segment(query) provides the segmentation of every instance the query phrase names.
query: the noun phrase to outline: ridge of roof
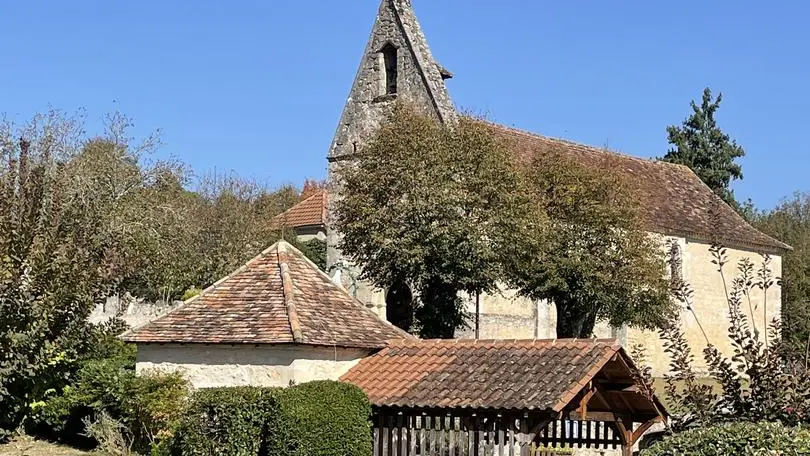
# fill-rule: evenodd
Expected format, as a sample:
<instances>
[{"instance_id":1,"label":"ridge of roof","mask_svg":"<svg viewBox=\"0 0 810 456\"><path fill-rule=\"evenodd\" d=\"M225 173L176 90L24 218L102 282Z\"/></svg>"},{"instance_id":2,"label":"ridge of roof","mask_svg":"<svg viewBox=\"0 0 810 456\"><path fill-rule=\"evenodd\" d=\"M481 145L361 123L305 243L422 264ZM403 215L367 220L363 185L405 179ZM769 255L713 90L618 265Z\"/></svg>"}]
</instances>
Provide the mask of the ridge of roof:
<instances>
[{"instance_id":1,"label":"ridge of roof","mask_svg":"<svg viewBox=\"0 0 810 456\"><path fill-rule=\"evenodd\" d=\"M282 283L282 290L289 323L294 342L299 343L303 341L303 335L299 318L295 303L293 287L293 283L287 262L286 253L286 248L289 244L284 241L279 241L277 249L278 262Z\"/></svg>"},{"instance_id":2,"label":"ridge of roof","mask_svg":"<svg viewBox=\"0 0 810 456\"><path fill-rule=\"evenodd\" d=\"M118 336L124 340L137 343L180 343L274 345L279 344L297 344L352 348L375 349L386 348L388 340L414 338L410 334L385 321L336 284L299 250L281 239L232 273L208 287L199 295L153 320Z\"/></svg>"},{"instance_id":3,"label":"ridge of roof","mask_svg":"<svg viewBox=\"0 0 810 456\"><path fill-rule=\"evenodd\" d=\"M690 172L692 172L686 165L661 161L651 158L639 157L607 147L599 147L574 141L569 139L549 136L512 126L504 125L487 120L470 117L473 120L501 130L505 132L524 136L530 138L543 140L556 143L561 143L586 150L592 152L625 158L648 164L679 167Z\"/></svg>"},{"instance_id":4,"label":"ridge of roof","mask_svg":"<svg viewBox=\"0 0 810 456\"><path fill-rule=\"evenodd\" d=\"M394 339L389 342L389 348L417 345L444 345L448 346L471 345L548 345L552 346L559 345L606 345L618 348L622 347L621 343L616 338L575 338L561 339L557 338L535 339L460 339Z\"/></svg>"},{"instance_id":5,"label":"ridge of roof","mask_svg":"<svg viewBox=\"0 0 810 456\"><path fill-rule=\"evenodd\" d=\"M392 323L385 319L380 318L379 316L357 299L349 294L345 288L335 283L332 278L297 248L286 241L282 240L286 247L288 247L300 255L300 259L304 261L309 265L324 279L326 279L331 286L350 296L354 304L367 314L377 319L382 323L388 326L395 331L400 333L403 337L399 339L391 339L388 341L398 341L421 340L404 330L396 326Z\"/></svg>"},{"instance_id":6,"label":"ridge of roof","mask_svg":"<svg viewBox=\"0 0 810 456\"><path fill-rule=\"evenodd\" d=\"M216 282L200 291L200 293L184 301L179 305L164 311L157 315L154 319L133 327L118 336L119 339L124 339L132 335L145 327L169 314L173 313L200 299L203 295L212 291L219 287L220 285L239 273L247 269L250 263L270 253L276 247L279 242L283 242L283 240L279 240L261 252L256 256L252 258L229 274L216 281Z\"/></svg>"},{"instance_id":7,"label":"ridge of roof","mask_svg":"<svg viewBox=\"0 0 810 456\"><path fill-rule=\"evenodd\" d=\"M608 160L613 159L627 160L623 163L635 163L645 168L631 169L630 174L638 176L643 175L643 169L655 170L681 182L692 197L701 197L705 216L713 211L712 207L718 207L721 212L713 215L719 219L712 221L700 220L700 213L696 213L694 208L667 209L671 204L666 200L661 200L661 192L653 191L647 196L658 197L658 201L648 201L646 206L652 204L656 207L654 216L647 214L650 231L665 235L686 236L707 242L719 242L732 247L741 247L757 251L782 252L792 250L792 247L766 234L754 227L709 188L688 166L635 156L605 148L601 148L564 139L555 138L473 117L467 117L493 129L497 132L528 141L540 141L546 146L562 146L566 152L587 161L589 153ZM724 224L724 227L709 228L701 225L710 225L714 223ZM688 214L678 213L686 209ZM668 216L677 220L665 220ZM650 192L649 186L643 191ZM666 217L661 217L660 213L665 213ZM667 182L660 182L664 187ZM681 195L681 200L687 196Z\"/></svg>"}]
</instances>

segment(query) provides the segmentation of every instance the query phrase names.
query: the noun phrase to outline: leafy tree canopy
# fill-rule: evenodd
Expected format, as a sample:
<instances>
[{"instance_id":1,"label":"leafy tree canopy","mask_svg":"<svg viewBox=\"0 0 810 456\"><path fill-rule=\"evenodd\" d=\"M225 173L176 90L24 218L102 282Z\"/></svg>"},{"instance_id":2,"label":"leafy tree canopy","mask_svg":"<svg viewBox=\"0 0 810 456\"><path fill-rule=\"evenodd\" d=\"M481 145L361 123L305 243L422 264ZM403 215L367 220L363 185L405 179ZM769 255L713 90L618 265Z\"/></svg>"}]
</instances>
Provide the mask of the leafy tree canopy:
<instances>
[{"instance_id":1,"label":"leafy tree canopy","mask_svg":"<svg viewBox=\"0 0 810 456\"><path fill-rule=\"evenodd\" d=\"M692 169L704 183L733 207L737 207L730 185L731 181L743 178L741 166L735 160L745 155L744 149L740 146L717 126L715 116L722 100L722 93L713 99L711 91L708 87L704 89L701 104L691 101L692 114L679 126L674 125L667 127L668 141L673 146L662 159L668 162L682 164Z\"/></svg>"},{"instance_id":2,"label":"leafy tree canopy","mask_svg":"<svg viewBox=\"0 0 810 456\"><path fill-rule=\"evenodd\" d=\"M782 334L785 345L792 357L804 360L810 350L810 194L796 193L793 197L786 200L770 212L760 213L754 220L755 226L770 235L792 246L794 251L786 253L782 259Z\"/></svg>"},{"instance_id":3,"label":"leafy tree canopy","mask_svg":"<svg viewBox=\"0 0 810 456\"><path fill-rule=\"evenodd\" d=\"M117 323L99 327L86 322L93 307L113 294L127 292L149 299L177 299L189 288L204 288L242 264L272 242L270 218L298 202L298 190L288 186L275 191L231 175L202 178L194 191L188 189L191 174L174 160L155 160L152 153L160 143L154 135L137 142L126 134L132 123L121 115L108 116L104 133L98 137L86 136L83 117L54 111L36 116L23 126L0 121L0 320L0 435L15 428L34 404L70 382L85 359L104 355L95 342L123 330Z\"/></svg>"},{"instance_id":4,"label":"leafy tree canopy","mask_svg":"<svg viewBox=\"0 0 810 456\"><path fill-rule=\"evenodd\" d=\"M410 284L418 296L416 322L423 337L452 337L455 329L464 325L465 319L459 292L473 293L494 290L502 276L502 257L522 231L530 229L533 222L525 217L533 211L524 192L517 191L520 182L509 152L480 121L463 117L456 126L445 126L404 104L398 104L373 141L361 150L357 159L343 164L339 171L343 184L342 191L336 201L337 227L342 234L340 249L355 263L362 266L362 277L383 288L405 283Z\"/></svg>"},{"instance_id":5,"label":"leafy tree canopy","mask_svg":"<svg viewBox=\"0 0 810 456\"><path fill-rule=\"evenodd\" d=\"M524 177L533 199L548 219L548 223L537 225L541 228L527 232L517 240L519 246L509 271L509 281L524 295L532 299L553 301L557 308L557 337L591 337L596 321L605 320L617 327L625 324L646 328L658 328L673 311L660 240L649 235L643 228L639 215L639 203L623 179L605 170L610 167L588 168L559 153L551 151L536 155L524 169Z\"/></svg>"}]
</instances>

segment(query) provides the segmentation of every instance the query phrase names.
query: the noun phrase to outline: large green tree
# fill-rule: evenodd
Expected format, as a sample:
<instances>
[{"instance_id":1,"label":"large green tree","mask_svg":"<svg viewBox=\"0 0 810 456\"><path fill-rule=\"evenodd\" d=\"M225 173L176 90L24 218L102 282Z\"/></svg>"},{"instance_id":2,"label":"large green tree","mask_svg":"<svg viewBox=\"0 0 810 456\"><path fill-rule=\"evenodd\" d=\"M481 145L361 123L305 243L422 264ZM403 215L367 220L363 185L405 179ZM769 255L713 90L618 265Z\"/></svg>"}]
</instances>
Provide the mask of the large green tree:
<instances>
[{"instance_id":1,"label":"large green tree","mask_svg":"<svg viewBox=\"0 0 810 456\"><path fill-rule=\"evenodd\" d=\"M708 87L704 89L701 103L691 102L692 113L680 126L674 125L667 127L668 141L673 146L662 159L668 162L682 164L692 169L705 184L732 206L738 207L730 186L731 181L744 178L741 167L735 160L745 155L744 149L718 127L715 117L722 100L722 93L713 99L711 91Z\"/></svg>"},{"instance_id":2,"label":"large green tree","mask_svg":"<svg viewBox=\"0 0 810 456\"><path fill-rule=\"evenodd\" d=\"M463 117L457 125L444 125L404 104L398 104L369 146L362 148L355 160L344 162L339 171L343 184L340 195L336 198L337 228L343 235L339 248L362 269L361 277L384 289L409 284L417 298L416 325L422 337L451 338L456 329L466 324L461 294L492 291L503 277L502 256L511 250L515 239L522 231L531 229L531 223L524 222L532 209L524 193L518 190L520 183L510 153L482 122Z\"/></svg>"},{"instance_id":3,"label":"large green tree","mask_svg":"<svg viewBox=\"0 0 810 456\"><path fill-rule=\"evenodd\" d=\"M787 199L771 211L759 214L754 223L759 229L792 246L794 250L783 255L782 271L782 334L784 343L791 356L804 360L810 347L810 193L797 193L792 197Z\"/></svg>"},{"instance_id":4,"label":"large green tree","mask_svg":"<svg viewBox=\"0 0 810 456\"><path fill-rule=\"evenodd\" d=\"M557 337L591 337L597 321L604 320L617 327L625 324L650 329L659 328L674 311L674 305L670 298L669 284L665 277L665 262L660 241L644 231L639 212L639 201L635 199L633 189L618 175L609 171L610 165L591 167L585 166L554 150L537 154L523 169L527 187L548 221L520 238L509 271L509 281L524 295L535 300L549 300L557 306Z\"/></svg>"},{"instance_id":5,"label":"large green tree","mask_svg":"<svg viewBox=\"0 0 810 456\"><path fill-rule=\"evenodd\" d=\"M119 115L108 116L105 131L98 137L86 136L83 117L49 111L20 126L0 121L0 320L0 435L15 428L36 402L70 382L81 363L88 358L104 355L95 342L122 328L88 325L87 318L94 306L114 294L130 293L150 299L177 299L190 287L203 288L238 267L273 241L270 219L297 202L300 192L289 186L273 190L230 174L202 179L193 191L189 190L190 176L183 166L172 160L155 160L153 152L159 143L155 136L136 142L128 137L129 120Z\"/></svg>"},{"instance_id":6,"label":"large green tree","mask_svg":"<svg viewBox=\"0 0 810 456\"><path fill-rule=\"evenodd\" d=\"M0 125L0 193L0 363L0 439L4 430L12 430L29 411L30 406L53 390L65 385L80 359L94 355L92 343L102 329L87 323L87 317L94 305L116 290L124 263L120 254L127 228L117 223L114 212L127 193L124 187L145 185L145 182L130 181L118 187L87 167L85 162L100 144L114 145L122 155L121 168L111 173L117 176L129 173L125 169L137 162L136 153L140 146L119 141L115 133L121 131L121 118L113 118L103 140L85 140L81 119L52 112L37 117L19 128L9 123ZM164 167L157 163L155 170Z\"/></svg>"}]
</instances>

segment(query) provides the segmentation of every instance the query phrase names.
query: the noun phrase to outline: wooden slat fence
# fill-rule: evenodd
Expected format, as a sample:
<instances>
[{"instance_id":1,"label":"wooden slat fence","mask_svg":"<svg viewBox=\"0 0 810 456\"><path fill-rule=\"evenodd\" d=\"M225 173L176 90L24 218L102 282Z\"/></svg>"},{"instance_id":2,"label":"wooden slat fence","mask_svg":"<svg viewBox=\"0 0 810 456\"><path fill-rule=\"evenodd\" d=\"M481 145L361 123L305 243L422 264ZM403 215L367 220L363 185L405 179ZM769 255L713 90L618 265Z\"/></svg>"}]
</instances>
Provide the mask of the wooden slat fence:
<instances>
[{"instance_id":1,"label":"wooden slat fence","mask_svg":"<svg viewBox=\"0 0 810 456\"><path fill-rule=\"evenodd\" d=\"M485 415L468 415L462 416L427 414L391 414L379 413L374 416L373 436L374 440L374 456L546 456L571 455L571 448L614 449L621 446L621 442L612 424L602 422L562 420L549 421L519 416Z\"/></svg>"}]
</instances>

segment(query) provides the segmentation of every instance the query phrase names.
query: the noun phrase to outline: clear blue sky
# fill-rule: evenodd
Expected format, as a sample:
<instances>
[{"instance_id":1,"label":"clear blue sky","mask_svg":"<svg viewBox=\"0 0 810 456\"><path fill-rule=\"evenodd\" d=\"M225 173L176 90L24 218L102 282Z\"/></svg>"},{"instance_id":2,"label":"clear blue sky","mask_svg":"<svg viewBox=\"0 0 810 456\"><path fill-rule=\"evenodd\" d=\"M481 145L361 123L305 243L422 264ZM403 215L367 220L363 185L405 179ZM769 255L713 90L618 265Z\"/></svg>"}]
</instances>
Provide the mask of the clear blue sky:
<instances>
[{"instance_id":1,"label":"clear blue sky","mask_svg":"<svg viewBox=\"0 0 810 456\"><path fill-rule=\"evenodd\" d=\"M665 126L682 121L689 111L688 103L707 85L724 93L725 101L719 113L719 124L748 150L742 162L746 180L735 185L737 194L767 208L795 190L810 190L810 143L805 135L810 125L810 3L797 1L659 1L412 0L437 60L457 75L448 84L456 105L509 125L642 156L660 156L667 150ZM118 109L135 119L139 133L161 128L165 144L161 153L179 157L201 173L211 169L234 171L274 185L326 177L324 158L374 19L379 0L155 1L28 0L2 3L0 16L0 111L20 120L51 106L70 111L85 107L93 127L104 113Z\"/></svg>"}]
</instances>

